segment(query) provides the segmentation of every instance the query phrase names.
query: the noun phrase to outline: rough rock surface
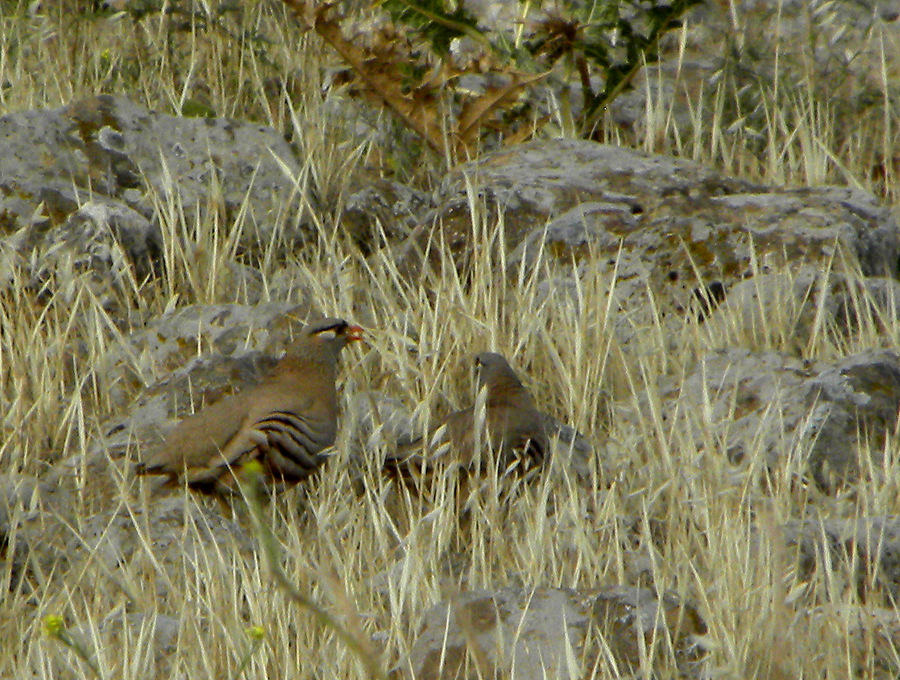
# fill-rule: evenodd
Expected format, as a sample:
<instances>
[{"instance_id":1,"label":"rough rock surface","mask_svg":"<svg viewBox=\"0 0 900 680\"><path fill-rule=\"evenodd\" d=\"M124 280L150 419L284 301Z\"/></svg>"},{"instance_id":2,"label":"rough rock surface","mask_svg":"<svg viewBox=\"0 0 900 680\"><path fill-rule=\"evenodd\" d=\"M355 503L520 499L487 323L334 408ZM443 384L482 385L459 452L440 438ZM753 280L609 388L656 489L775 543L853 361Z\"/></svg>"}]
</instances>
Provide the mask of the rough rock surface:
<instances>
[{"instance_id":1,"label":"rough rock surface","mask_svg":"<svg viewBox=\"0 0 900 680\"><path fill-rule=\"evenodd\" d=\"M300 166L286 141L273 129L223 118L183 118L152 112L124 98L102 95L57 109L24 111L0 117L0 141L6 150L0 158L0 275L7 286L14 263L29 263L31 279L40 284L61 268L102 273L114 289L127 289L129 276L138 280L162 266L163 228L179 212L205 224L217 219L224 230L244 229L239 240L244 247L252 249L281 233L290 241L304 236L294 218L298 190L288 172L296 175ZM238 214L245 204L248 210L237 222Z\"/></svg>"},{"instance_id":2,"label":"rough rock surface","mask_svg":"<svg viewBox=\"0 0 900 680\"><path fill-rule=\"evenodd\" d=\"M144 612L126 613L120 608L111 612L100 622L95 632L85 626L81 626L72 631L73 635L87 642L83 643L87 651L95 658L111 655L111 650L121 649L123 645L134 645L136 641L150 640L158 673L164 673L170 670L169 658L176 648L182 623L180 619L162 614ZM123 665L127 657L116 655Z\"/></svg>"},{"instance_id":3,"label":"rough rock surface","mask_svg":"<svg viewBox=\"0 0 900 680\"><path fill-rule=\"evenodd\" d=\"M541 680L545 678L581 678L597 669L635 670L640 667L641 636L647 642L661 635L671 635L677 655L688 661L694 637L705 632L705 625L693 608L667 597L660 600L650 591L633 588L615 588L587 591L546 588L523 590L509 588L496 591L487 590L464 592L435 606L425 614L409 658L408 676L420 680L435 680L442 678L506 677L518 680ZM589 627L600 628L609 647L607 653L584 643Z\"/></svg>"},{"instance_id":4,"label":"rough rock surface","mask_svg":"<svg viewBox=\"0 0 900 680\"><path fill-rule=\"evenodd\" d=\"M4 544L5 557L12 565L9 587L27 589L45 582L51 574L70 574L69 585L75 587L75 573L82 579L92 578L83 567L91 563L118 588L128 589L128 585L117 580L117 570L125 564L134 569L139 569L155 580L157 594L164 599L168 588L168 570L182 570L185 564L208 559L209 546L217 545L249 554L254 549L255 539L241 523L223 517L218 506L178 493L156 499L145 507L133 501L125 507L114 508L112 502L106 509L74 511L79 506L78 495L73 489L74 474L65 468L74 461L62 461L40 482L11 475L0 476L0 505L7 509L6 526L0 526L0 539ZM90 474L98 476L103 473L95 468ZM21 493L25 488L31 490L25 498ZM15 544L8 544L10 537L15 537Z\"/></svg>"},{"instance_id":5,"label":"rough rock surface","mask_svg":"<svg viewBox=\"0 0 900 680\"><path fill-rule=\"evenodd\" d=\"M445 243L460 269L466 271L475 251L481 259L488 248L499 272L501 261L512 279L522 267L531 268L539 256L548 267L541 270L540 290L562 303L568 296L577 307L576 280L609 279L617 341L637 353L651 349L660 323L663 341L674 347L686 317L702 321L737 288L741 302L748 288L761 289L762 277L790 266L797 279L786 286L769 288L770 294L804 311L798 343L816 315L821 290L829 320L847 322L845 295L836 289L839 276L855 277L857 265L864 277L895 278L900 264L900 228L888 208L879 205L874 197L845 187L800 188L768 187L729 177L692 162L587 142L558 140L532 143L495 152L454 169L435 192L433 212L399 249L401 264L412 277L421 265L424 252ZM504 244L484 243L470 213L470 205L490 221L502 213Z\"/></svg>"},{"instance_id":6,"label":"rough rock surface","mask_svg":"<svg viewBox=\"0 0 900 680\"><path fill-rule=\"evenodd\" d=\"M900 594L900 516L883 516L854 519L829 518L794 520L781 527L787 546L797 549L799 571L803 578L835 578L844 570L832 569L826 576L827 565L844 564L858 560L862 567L857 570L859 582L839 585L855 588L862 595L873 586L886 590L895 601Z\"/></svg>"},{"instance_id":7,"label":"rough rock surface","mask_svg":"<svg viewBox=\"0 0 900 680\"><path fill-rule=\"evenodd\" d=\"M341 223L348 234L367 252L386 245L391 241L395 241L408 237L418 223L421 215L430 205L430 197L425 193L399 183L373 177L363 182L347 196L341 218Z\"/></svg>"},{"instance_id":8,"label":"rough rock surface","mask_svg":"<svg viewBox=\"0 0 900 680\"><path fill-rule=\"evenodd\" d=\"M830 363L819 360L803 360L777 352L755 352L744 349L730 349L708 353L683 379L666 379L659 392L667 420L684 419L695 432L698 450L703 450L704 432L717 432L732 464L751 464L746 459L748 451L761 451L766 465L773 465L789 456L796 460L798 473L808 473L826 490L854 480L859 470L859 448L865 444L877 451L887 434L894 431L900 409L900 356L891 350L871 350ZM634 417L636 413L623 409L622 417Z\"/></svg>"},{"instance_id":9,"label":"rough rock surface","mask_svg":"<svg viewBox=\"0 0 900 680\"><path fill-rule=\"evenodd\" d=\"M565 263L589 258L595 266L612 268L621 247L618 275L620 288L646 290L646 284L680 308L687 308L694 288L717 280L727 286L753 274L752 257L762 269L800 260L823 263L834 257L836 244L857 258L864 275L897 275L900 250L900 230L894 218L869 195L844 188L795 189L768 187L721 175L716 171L691 162L587 142L560 140L527 144L496 152L458 167L445 178L435 197L434 234L422 229L416 247L439 233L463 260L473 246L472 220L468 208L471 190L490 214L504 213L506 248L511 253L509 267L534 258L541 244L549 259Z\"/></svg>"}]
</instances>

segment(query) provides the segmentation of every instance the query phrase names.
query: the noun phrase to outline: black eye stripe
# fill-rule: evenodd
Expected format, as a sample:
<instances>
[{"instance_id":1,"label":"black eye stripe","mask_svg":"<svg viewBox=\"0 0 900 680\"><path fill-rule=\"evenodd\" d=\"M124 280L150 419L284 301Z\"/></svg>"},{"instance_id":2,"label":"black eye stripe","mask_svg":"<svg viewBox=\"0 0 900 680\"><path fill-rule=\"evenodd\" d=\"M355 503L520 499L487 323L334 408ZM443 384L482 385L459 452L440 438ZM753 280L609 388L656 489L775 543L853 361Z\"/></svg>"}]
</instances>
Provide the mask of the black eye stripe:
<instances>
[{"instance_id":1,"label":"black eye stripe","mask_svg":"<svg viewBox=\"0 0 900 680\"><path fill-rule=\"evenodd\" d=\"M345 332L347 327L347 324L338 323L328 327L317 329L314 334L317 335L327 332L332 332L338 334Z\"/></svg>"}]
</instances>

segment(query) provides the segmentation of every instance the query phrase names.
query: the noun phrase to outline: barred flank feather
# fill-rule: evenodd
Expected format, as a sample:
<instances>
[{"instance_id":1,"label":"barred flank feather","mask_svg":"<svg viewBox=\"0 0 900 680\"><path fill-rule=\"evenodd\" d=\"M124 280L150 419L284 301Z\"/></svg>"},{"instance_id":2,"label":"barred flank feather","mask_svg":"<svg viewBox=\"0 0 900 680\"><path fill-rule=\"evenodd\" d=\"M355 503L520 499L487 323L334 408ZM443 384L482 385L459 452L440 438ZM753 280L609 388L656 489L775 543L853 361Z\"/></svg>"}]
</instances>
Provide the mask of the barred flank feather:
<instances>
[{"instance_id":1,"label":"barred flank feather","mask_svg":"<svg viewBox=\"0 0 900 680\"><path fill-rule=\"evenodd\" d=\"M268 464L272 470L288 480L302 480L311 474L326 458L318 454L334 443L335 433L327 427L316 429L313 423L299 415L285 411L276 411L254 424L253 429L261 434L265 444L258 442L266 447L265 454Z\"/></svg>"}]
</instances>

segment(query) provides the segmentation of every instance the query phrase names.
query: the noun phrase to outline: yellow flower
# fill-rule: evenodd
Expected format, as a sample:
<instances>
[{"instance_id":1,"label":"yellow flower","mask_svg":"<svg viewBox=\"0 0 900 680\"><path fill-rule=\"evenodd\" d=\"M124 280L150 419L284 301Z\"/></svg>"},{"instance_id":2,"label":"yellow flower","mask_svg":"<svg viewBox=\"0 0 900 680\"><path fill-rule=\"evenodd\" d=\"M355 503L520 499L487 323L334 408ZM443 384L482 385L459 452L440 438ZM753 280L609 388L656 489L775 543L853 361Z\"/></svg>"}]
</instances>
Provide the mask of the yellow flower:
<instances>
[{"instance_id":1,"label":"yellow flower","mask_svg":"<svg viewBox=\"0 0 900 680\"><path fill-rule=\"evenodd\" d=\"M53 637L59 637L61 633L65 628L64 620L61 616L55 615L47 615L43 620L43 628L46 635Z\"/></svg>"},{"instance_id":2,"label":"yellow flower","mask_svg":"<svg viewBox=\"0 0 900 680\"><path fill-rule=\"evenodd\" d=\"M248 627L244 632L250 638L255 641L262 640L265 636L265 630L260 626L257 625Z\"/></svg>"},{"instance_id":3,"label":"yellow flower","mask_svg":"<svg viewBox=\"0 0 900 680\"><path fill-rule=\"evenodd\" d=\"M255 477L263 474L263 468L261 463L257 460L250 460L242 465L241 468L240 474L245 477Z\"/></svg>"}]
</instances>

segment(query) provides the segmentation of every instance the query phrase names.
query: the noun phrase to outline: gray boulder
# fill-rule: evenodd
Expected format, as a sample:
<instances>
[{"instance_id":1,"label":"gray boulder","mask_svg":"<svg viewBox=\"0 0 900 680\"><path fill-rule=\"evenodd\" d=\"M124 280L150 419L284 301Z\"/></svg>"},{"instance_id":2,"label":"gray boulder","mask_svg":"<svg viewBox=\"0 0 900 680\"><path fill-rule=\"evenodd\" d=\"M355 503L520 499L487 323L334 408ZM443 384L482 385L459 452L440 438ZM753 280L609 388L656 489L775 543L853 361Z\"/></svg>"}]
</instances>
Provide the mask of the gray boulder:
<instances>
[{"instance_id":1,"label":"gray boulder","mask_svg":"<svg viewBox=\"0 0 900 680\"><path fill-rule=\"evenodd\" d=\"M66 275L87 271L105 282L104 298L155 271L161 271L164 239L177 239L177 229L165 238L163 234L183 215L189 224L217 224L249 252L265 246L273 239L302 240L312 233L300 224L297 207L300 191L294 181L300 167L288 143L272 128L225 118L183 118L150 111L124 98L103 95L54 109L24 111L0 117L0 140L5 150L0 159L0 283L9 286L15 266L25 268L32 284L45 285L57 272Z\"/></svg>"},{"instance_id":2,"label":"gray boulder","mask_svg":"<svg viewBox=\"0 0 900 680\"><path fill-rule=\"evenodd\" d=\"M506 249L506 272L534 265L540 252L558 289L566 278L615 274L615 301L632 328L651 326L653 310L647 303L648 288L655 296L667 330L679 326L685 315L697 314L697 298L707 299L710 288L720 292L712 297L725 298L730 288L749 278L803 262L820 270L842 267L841 253L866 276L897 276L900 251L900 228L888 208L882 206L871 196L852 189L835 187L797 189L766 186L729 177L695 163L591 142L558 140L526 144L490 154L455 168L436 191L434 213L407 241L401 257L410 274L417 270L429 245L446 243L460 269L466 270L474 253L491 247L500 263L499 248ZM498 213L504 216L503 244L479 243L469 209L472 201L489 220Z\"/></svg>"},{"instance_id":3,"label":"gray boulder","mask_svg":"<svg viewBox=\"0 0 900 680\"><path fill-rule=\"evenodd\" d=\"M659 395L667 421L680 421L696 436L698 450L704 450L704 429L712 428L721 433L724 448L733 464L750 464L749 456L760 455L765 466L782 466L788 457L796 461L796 472L810 474L823 489L832 489L855 480L860 470L860 450L878 452L886 436L894 431L900 409L900 355L890 350L870 350L833 362L798 358L776 352L753 352L742 348L710 352L682 379L664 378ZM628 419L636 416L638 412L623 408L619 416ZM648 407L647 397L641 397L640 411Z\"/></svg>"},{"instance_id":4,"label":"gray boulder","mask_svg":"<svg viewBox=\"0 0 900 680\"><path fill-rule=\"evenodd\" d=\"M668 635L684 660L694 659L694 637L705 632L705 624L693 608L669 597L660 600L651 590L614 587L585 591L554 588L483 590L464 592L438 604L425 613L405 669L415 679L501 677L519 680L582 678L602 669L604 674L633 672L641 667L640 651L651 638ZM590 629L598 630L606 644L603 649L597 646L597 634L588 635Z\"/></svg>"}]
</instances>

